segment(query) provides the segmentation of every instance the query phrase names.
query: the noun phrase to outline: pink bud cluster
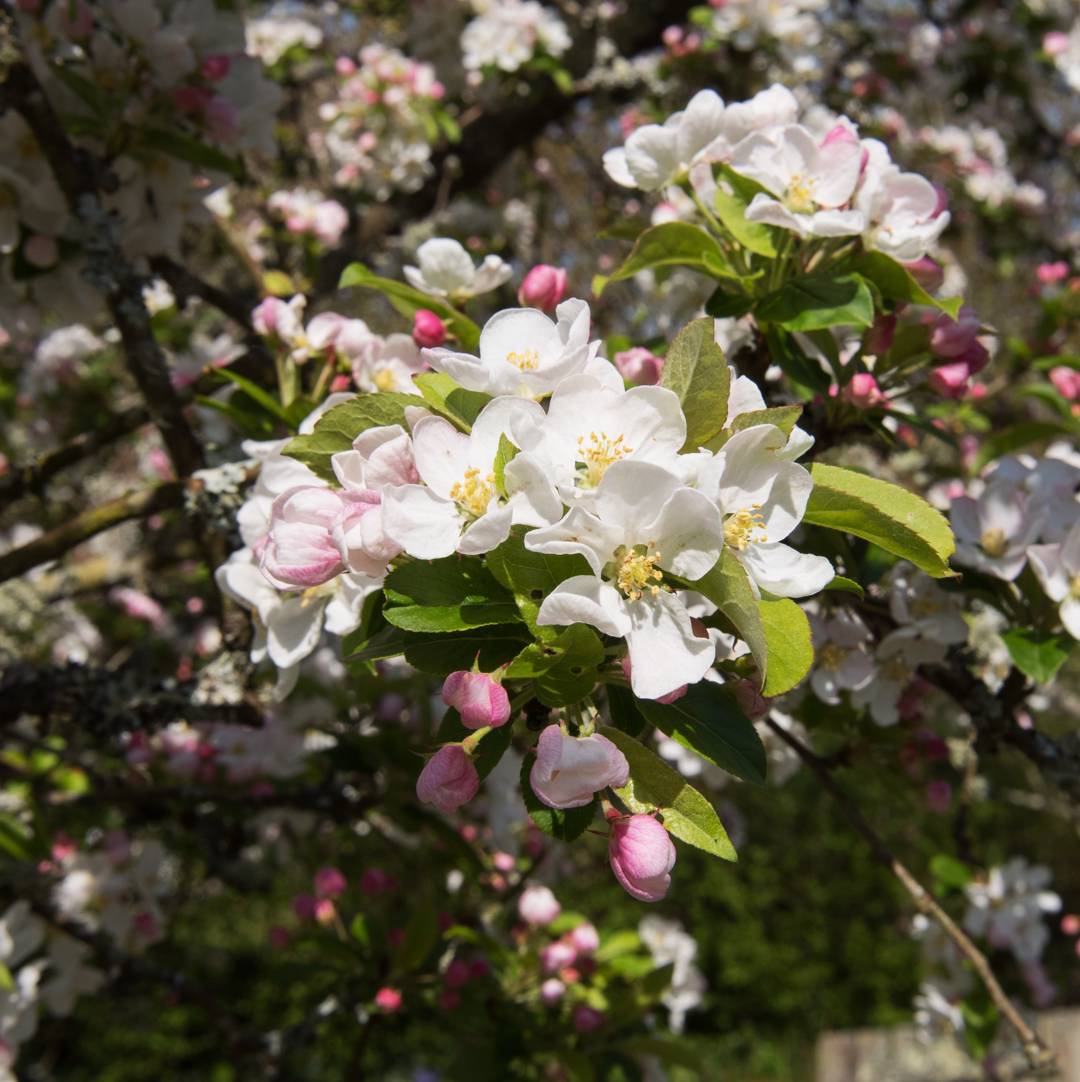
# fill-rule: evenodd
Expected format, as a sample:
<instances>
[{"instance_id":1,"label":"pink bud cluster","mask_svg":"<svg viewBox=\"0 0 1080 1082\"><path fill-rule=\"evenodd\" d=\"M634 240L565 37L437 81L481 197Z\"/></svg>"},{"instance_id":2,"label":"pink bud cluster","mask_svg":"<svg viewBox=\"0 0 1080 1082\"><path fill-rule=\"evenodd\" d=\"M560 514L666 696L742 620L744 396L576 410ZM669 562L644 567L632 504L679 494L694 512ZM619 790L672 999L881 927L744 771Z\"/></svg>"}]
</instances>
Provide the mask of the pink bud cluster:
<instances>
[{"instance_id":1,"label":"pink bud cluster","mask_svg":"<svg viewBox=\"0 0 1080 1082\"><path fill-rule=\"evenodd\" d=\"M957 399L963 397L969 389L971 378L989 363L989 352L979 340L982 330L982 323L970 307L964 306L955 321L944 314L928 316L926 321L930 329L930 350L938 363L928 377L928 384L943 397Z\"/></svg>"},{"instance_id":2,"label":"pink bud cluster","mask_svg":"<svg viewBox=\"0 0 1080 1082\"><path fill-rule=\"evenodd\" d=\"M348 225L349 218L347 209L335 200L326 198L319 192L302 188L279 190L271 194L267 202L267 208L271 214L283 221L288 232L298 236L311 236L326 246L337 245Z\"/></svg>"}]
</instances>

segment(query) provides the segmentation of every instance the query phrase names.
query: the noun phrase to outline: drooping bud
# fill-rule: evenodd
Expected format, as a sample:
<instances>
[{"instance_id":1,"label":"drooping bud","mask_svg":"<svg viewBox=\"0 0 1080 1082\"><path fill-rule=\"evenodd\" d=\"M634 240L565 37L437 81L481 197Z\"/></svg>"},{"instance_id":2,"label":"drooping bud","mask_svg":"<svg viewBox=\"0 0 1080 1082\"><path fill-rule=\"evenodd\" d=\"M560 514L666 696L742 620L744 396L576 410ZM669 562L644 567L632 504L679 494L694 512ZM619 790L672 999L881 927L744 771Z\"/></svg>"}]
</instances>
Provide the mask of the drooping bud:
<instances>
[{"instance_id":1,"label":"drooping bud","mask_svg":"<svg viewBox=\"0 0 1080 1082\"><path fill-rule=\"evenodd\" d=\"M412 335L415 344L421 348L435 348L443 345L447 338L447 329L443 320L433 311L426 309L418 309L415 314Z\"/></svg>"},{"instance_id":2,"label":"drooping bud","mask_svg":"<svg viewBox=\"0 0 1080 1082\"><path fill-rule=\"evenodd\" d=\"M553 311L565 294L567 283L567 274L564 269L545 264L540 264L533 267L526 275L522 282L518 295L519 302L524 306L536 307L544 311Z\"/></svg>"},{"instance_id":3,"label":"drooping bud","mask_svg":"<svg viewBox=\"0 0 1080 1082\"><path fill-rule=\"evenodd\" d=\"M629 776L629 765L623 753L606 737L596 734L585 737L572 737L558 725L551 725L542 732L537 745L536 760L530 773L530 784L537 797L547 806L559 809L581 807L590 803L596 792L609 786L618 787L625 785Z\"/></svg>"},{"instance_id":4,"label":"drooping bud","mask_svg":"<svg viewBox=\"0 0 1080 1082\"><path fill-rule=\"evenodd\" d=\"M561 912L561 906L556 897L548 887L536 884L525 887L518 901L518 916L529 925L544 926L555 920Z\"/></svg>"},{"instance_id":5,"label":"drooping bud","mask_svg":"<svg viewBox=\"0 0 1080 1082\"><path fill-rule=\"evenodd\" d=\"M440 748L426 764L418 777L416 789L418 797L422 802L432 804L441 811L450 812L471 800L479 790L479 776L470 758L460 744L448 744Z\"/></svg>"},{"instance_id":6,"label":"drooping bud","mask_svg":"<svg viewBox=\"0 0 1080 1082\"><path fill-rule=\"evenodd\" d=\"M670 872L676 861L676 850L664 826L650 815L638 814L626 818L612 817L609 841L609 858L612 869L618 881L631 896L642 901L655 902L666 896L671 882Z\"/></svg>"},{"instance_id":7,"label":"drooping bud","mask_svg":"<svg viewBox=\"0 0 1080 1082\"><path fill-rule=\"evenodd\" d=\"M458 711L463 725L470 729L479 729L486 726L500 727L510 719L510 702L506 689L489 674L463 670L451 673L444 682L442 690L442 702Z\"/></svg>"}]
</instances>

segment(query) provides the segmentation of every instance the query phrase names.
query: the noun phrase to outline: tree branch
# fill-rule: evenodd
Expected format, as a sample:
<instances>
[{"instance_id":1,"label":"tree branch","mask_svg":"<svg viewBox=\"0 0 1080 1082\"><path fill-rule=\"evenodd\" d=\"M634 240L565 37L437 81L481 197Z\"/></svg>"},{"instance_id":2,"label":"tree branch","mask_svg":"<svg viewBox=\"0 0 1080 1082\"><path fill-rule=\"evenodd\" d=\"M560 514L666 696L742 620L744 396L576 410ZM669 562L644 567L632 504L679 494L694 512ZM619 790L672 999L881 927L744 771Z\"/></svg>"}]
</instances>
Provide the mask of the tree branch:
<instances>
[{"instance_id":1,"label":"tree branch","mask_svg":"<svg viewBox=\"0 0 1080 1082\"><path fill-rule=\"evenodd\" d=\"M1057 1071L1057 1060L1055 1055L1022 1016L1000 985L985 956L926 888L922 886L906 866L895 857L858 808L834 780L823 760L793 735L769 718L765 721L776 735L787 744L812 771L821 785L832 798L852 827L865 841L878 861L891 871L914 901L920 912L935 921L971 964L998 1010L1018 1036L1031 1068L1041 1076L1048 1076Z\"/></svg>"},{"instance_id":2,"label":"tree branch","mask_svg":"<svg viewBox=\"0 0 1080 1082\"><path fill-rule=\"evenodd\" d=\"M87 261L88 277L105 296L106 305L123 341L125 357L179 476L188 476L203 465L203 454L172 386L165 358L153 335L148 311L142 297L143 281L124 254L114 234L114 222L101 204L100 195L116 181L104 175L102 164L84 150L74 147L32 70L24 63L12 64L0 89L0 107L10 107L20 114L32 132L82 232L80 239Z\"/></svg>"}]
</instances>

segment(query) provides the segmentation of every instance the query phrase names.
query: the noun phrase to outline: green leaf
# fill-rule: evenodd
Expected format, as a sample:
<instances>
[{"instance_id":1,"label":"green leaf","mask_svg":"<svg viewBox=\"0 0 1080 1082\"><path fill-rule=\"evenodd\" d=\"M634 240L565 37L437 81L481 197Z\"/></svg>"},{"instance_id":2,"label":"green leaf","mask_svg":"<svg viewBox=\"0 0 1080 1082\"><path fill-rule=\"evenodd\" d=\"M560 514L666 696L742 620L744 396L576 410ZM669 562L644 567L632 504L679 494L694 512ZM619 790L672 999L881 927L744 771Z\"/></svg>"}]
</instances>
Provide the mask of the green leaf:
<instances>
[{"instance_id":1,"label":"green leaf","mask_svg":"<svg viewBox=\"0 0 1080 1082\"><path fill-rule=\"evenodd\" d=\"M651 1036L642 1036L620 1041L620 1048L633 1055L653 1057L666 1066L683 1068L691 1072L695 1072L697 1077L704 1077L705 1063L699 1052L670 1038Z\"/></svg>"},{"instance_id":2,"label":"green leaf","mask_svg":"<svg viewBox=\"0 0 1080 1082\"><path fill-rule=\"evenodd\" d=\"M414 377L414 383L424 400L433 408L461 429L468 432L485 405L491 401L491 397L481 392L468 390L462 387L447 374L432 371L422 373Z\"/></svg>"},{"instance_id":3,"label":"green leaf","mask_svg":"<svg viewBox=\"0 0 1080 1082\"><path fill-rule=\"evenodd\" d=\"M374 427L397 424L405 426L405 407L421 405L417 396L398 393L360 394L327 411L317 422L312 433L294 437L284 448L284 453L305 464L321 478L333 484L338 484L330 462L333 454L351 449L353 440L362 432Z\"/></svg>"},{"instance_id":4,"label":"green leaf","mask_svg":"<svg viewBox=\"0 0 1080 1082\"><path fill-rule=\"evenodd\" d=\"M851 264L852 269L873 283L886 299L931 306L945 313L955 320L963 304L962 297L937 299L930 295L916 280L905 267L881 252L866 252L857 257Z\"/></svg>"},{"instance_id":5,"label":"green leaf","mask_svg":"<svg viewBox=\"0 0 1080 1082\"><path fill-rule=\"evenodd\" d=\"M390 626L383 628L365 641L348 649L350 645L346 638L345 660L352 662L366 662L400 656L404 651L408 641L407 634L401 629Z\"/></svg>"},{"instance_id":6,"label":"green leaf","mask_svg":"<svg viewBox=\"0 0 1080 1082\"><path fill-rule=\"evenodd\" d=\"M1024 674L1039 683L1047 683L1051 681L1075 645L1075 641L1070 635L1062 633L1054 634L1039 632L1033 629L1017 628L1004 633L1002 639L1015 666Z\"/></svg>"},{"instance_id":7,"label":"green leaf","mask_svg":"<svg viewBox=\"0 0 1080 1082\"><path fill-rule=\"evenodd\" d=\"M626 756L630 769L629 783L615 792L633 813L648 813L658 810L662 813L664 827L675 837L722 859L734 861L737 855L719 818L711 804L678 773L636 739L613 727L601 727L600 732L614 743Z\"/></svg>"},{"instance_id":8,"label":"green leaf","mask_svg":"<svg viewBox=\"0 0 1080 1082\"><path fill-rule=\"evenodd\" d=\"M414 561L390 571L384 587L388 603L383 614L387 622L408 631L455 631L495 624L509 623L520 618L512 595L496 581L479 558L451 556L433 561Z\"/></svg>"},{"instance_id":9,"label":"green leaf","mask_svg":"<svg viewBox=\"0 0 1080 1082\"><path fill-rule=\"evenodd\" d=\"M499 442L493 466L496 489L500 496L504 499L508 498L505 482L505 468L519 452L518 448L510 441L504 433L500 433Z\"/></svg>"},{"instance_id":10,"label":"green leaf","mask_svg":"<svg viewBox=\"0 0 1080 1082\"><path fill-rule=\"evenodd\" d=\"M490 672L508 662L521 651L528 641L527 632L521 624L503 624L450 633L436 632L404 632L404 656L409 663L421 671L443 676L454 671L471 668L475 659L484 671Z\"/></svg>"},{"instance_id":11,"label":"green leaf","mask_svg":"<svg viewBox=\"0 0 1080 1082\"><path fill-rule=\"evenodd\" d=\"M763 190L753 182L741 177L725 165L723 169L723 178L718 181L714 204L716 213L722 223L742 246L751 252L774 259L777 252L774 229L761 223L747 221L744 212L756 193Z\"/></svg>"},{"instance_id":12,"label":"green leaf","mask_svg":"<svg viewBox=\"0 0 1080 1082\"><path fill-rule=\"evenodd\" d=\"M987 438L980 447L972 468L976 473L985 465L1006 454L1010 454L1036 443L1062 436L1076 439L1080 434L1080 424L1062 421L1042 421L1022 422L1002 429Z\"/></svg>"},{"instance_id":13,"label":"green leaf","mask_svg":"<svg viewBox=\"0 0 1080 1082\"><path fill-rule=\"evenodd\" d=\"M760 322L778 323L790 331L808 331L825 329L835 326L870 327L874 318L874 306L872 294L865 280L857 275L849 275L834 278L812 275L789 280L776 291L765 296L755 308L755 318Z\"/></svg>"},{"instance_id":14,"label":"green leaf","mask_svg":"<svg viewBox=\"0 0 1080 1082\"><path fill-rule=\"evenodd\" d=\"M930 860L929 867L932 875L939 884L947 888L960 890L972 880L972 870L961 861L947 854L937 854Z\"/></svg>"},{"instance_id":15,"label":"green leaf","mask_svg":"<svg viewBox=\"0 0 1080 1082\"><path fill-rule=\"evenodd\" d=\"M692 589L702 594L714 603L734 628L739 637L746 642L764 680L768 673L768 647L760 609L746 570L729 547L725 547L717 563L705 577L689 584Z\"/></svg>"},{"instance_id":16,"label":"green leaf","mask_svg":"<svg viewBox=\"0 0 1080 1082\"><path fill-rule=\"evenodd\" d=\"M734 276L734 272L728 263L720 246L713 236L700 227L684 222L669 222L646 229L638 238L626 260L610 276L595 276L592 285L594 293L599 297L609 282L623 280L645 270L666 266L686 266L712 276Z\"/></svg>"},{"instance_id":17,"label":"green leaf","mask_svg":"<svg viewBox=\"0 0 1080 1082\"><path fill-rule=\"evenodd\" d=\"M506 672L507 679L535 679L537 698L545 705L552 707L566 706L580 701L592 692L598 679L597 668L604 660L604 649L600 638L592 628L577 623L547 641L531 643L511 662Z\"/></svg>"},{"instance_id":18,"label":"green leaf","mask_svg":"<svg viewBox=\"0 0 1080 1082\"><path fill-rule=\"evenodd\" d=\"M350 923L349 930L351 937L361 945L367 947L370 942L370 936L366 921L363 914L358 913Z\"/></svg>"},{"instance_id":19,"label":"green leaf","mask_svg":"<svg viewBox=\"0 0 1080 1082\"><path fill-rule=\"evenodd\" d=\"M237 180L244 179L244 167L241 161L193 137L175 129L161 129L151 128L142 130L133 153L137 155L139 149L144 148L161 152L205 170L224 173Z\"/></svg>"},{"instance_id":20,"label":"green leaf","mask_svg":"<svg viewBox=\"0 0 1080 1082\"><path fill-rule=\"evenodd\" d=\"M619 728L631 736L637 737L643 732L647 724L640 710L640 702L629 688L610 683L607 688L608 709L611 721Z\"/></svg>"},{"instance_id":21,"label":"green leaf","mask_svg":"<svg viewBox=\"0 0 1080 1082\"><path fill-rule=\"evenodd\" d=\"M810 627L806 614L794 601L786 598L771 600L759 600L758 605L767 644L768 666L762 692L765 696L776 696L792 689L804 678L811 668L814 658Z\"/></svg>"},{"instance_id":22,"label":"green leaf","mask_svg":"<svg viewBox=\"0 0 1080 1082\"><path fill-rule=\"evenodd\" d=\"M620 956L639 951L642 947L642 942L637 932L630 929L621 929L609 935L604 935L599 946L594 955L597 962L606 963Z\"/></svg>"},{"instance_id":23,"label":"green leaf","mask_svg":"<svg viewBox=\"0 0 1080 1082\"><path fill-rule=\"evenodd\" d=\"M433 905L422 903L414 907L406 925L402 941L394 953L393 964L396 972L407 972L418 968L437 945L440 935L436 914Z\"/></svg>"},{"instance_id":24,"label":"green leaf","mask_svg":"<svg viewBox=\"0 0 1080 1082\"><path fill-rule=\"evenodd\" d=\"M771 424L781 429L788 437L801 416L803 409L801 403L749 411L736 416L729 427L722 430L704 445L708 450L717 451L737 432L760 424Z\"/></svg>"},{"instance_id":25,"label":"green leaf","mask_svg":"<svg viewBox=\"0 0 1080 1082\"><path fill-rule=\"evenodd\" d=\"M726 420L730 385L730 372L721 348L715 342L712 318L704 317L689 324L679 332L666 355L661 384L678 395L687 421L687 435L683 450L693 451L704 445L721 431Z\"/></svg>"},{"instance_id":26,"label":"green leaf","mask_svg":"<svg viewBox=\"0 0 1080 1082\"><path fill-rule=\"evenodd\" d=\"M954 575L947 562L955 550L955 540L947 520L920 497L897 485L847 469L816 463L811 469L814 485L804 518L805 523L845 532L864 539L897 556L906 559L933 577L940 578Z\"/></svg>"},{"instance_id":27,"label":"green leaf","mask_svg":"<svg viewBox=\"0 0 1080 1082\"><path fill-rule=\"evenodd\" d=\"M473 764L481 780L487 777L496 766L511 743L513 727L513 717L507 723L491 730L482 737L472 758ZM460 743L475 733L461 722L459 712L453 708L448 708L442 718L436 738L439 744Z\"/></svg>"},{"instance_id":28,"label":"green leaf","mask_svg":"<svg viewBox=\"0 0 1080 1082\"><path fill-rule=\"evenodd\" d=\"M766 774L766 757L764 748L756 729L726 689L706 680L690 687L685 695L673 703L665 704L650 700L638 700L636 705L645 719L663 732L703 758L738 778L763 784Z\"/></svg>"},{"instance_id":29,"label":"green leaf","mask_svg":"<svg viewBox=\"0 0 1080 1082\"><path fill-rule=\"evenodd\" d=\"M443 299L422 292L402 282L377 276L360 263L352 263L344 270L339 283L340 289L356 286L375 290L383 294L398 311L410 318L419 309L431 310L443 320L451 334L456 337L461 348L468 353L478 348L480 329L474 322Z\"/></svg>"},{"instance_id":30,"label":"green leaf","mask_svg":"<svg viewBox=\"0 0 1080 1082\"><path fill-rule=\"evenodd\" d=\"M826 590L849 592L857 595L860 599L865 596L865 591L861 585L849 578L843 576L835 575L825 587Z\"/></svg>"},{"instance_id":31,"label":"green leaf","mask_svg":"<svg viewBox=\"0 0 1080 1082\"><path fill-rule=\"evenodd\" d=\"M291 417L275 396L251 381L226 367L211 370L215 376L240 388L251 398L260 405L269 413L281 420L291 424Z\"/></svg>"},{"instance_id":32,"label":"green leaf","mask_svg":"<svg viewBox=\"0 0 1080 1082\"><path fill-rule=\"evenodd\" d=\"M764 332L769 354L798 389L802 389L809 398L816 393L827 394L830 386L830 377L816 360L807 357L796 340L776 327L765 327Z\"/></svg>"},{"instance_id":33,"label":"green leaf","mask_svg":"<svg viewBox=\"0 0 1080 1082\"><path fill-rule=\"evenodd\" d=\"M599 801L595 799L583 807L570 809L552 809L539 800L531 786L530 773L536 757L531 753L524 757L520 775L521 787L525 805L530 818L541 831L549 836L565 842L573 841L581 835L591 824L599 808Z\"/></svg>"}]
</instances>

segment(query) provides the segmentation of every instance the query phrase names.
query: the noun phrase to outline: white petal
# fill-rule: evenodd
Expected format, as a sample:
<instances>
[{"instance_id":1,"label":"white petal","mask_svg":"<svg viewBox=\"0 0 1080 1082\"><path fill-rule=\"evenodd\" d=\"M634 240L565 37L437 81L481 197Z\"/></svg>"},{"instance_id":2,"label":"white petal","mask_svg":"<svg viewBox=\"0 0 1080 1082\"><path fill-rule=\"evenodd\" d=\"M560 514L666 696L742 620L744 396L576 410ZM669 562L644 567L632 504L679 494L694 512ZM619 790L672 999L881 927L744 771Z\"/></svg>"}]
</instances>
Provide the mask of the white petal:
<instances>
[{"instance_id":1,"label":"white petal","mask_svg":"<svg viewBox=\"0 0 1080 1082\"><path fill-rule=\"evenodd\" d=\"M637 181L629 169L624 148L620 147L608 150L603 156L603 165L606 172L617 184L631 188L637 188Z\"/></svg>"},{"instance_id":2,"label":"white petal","mask_svg":"<svg viewBox=\"0 0 1080 1082\"><path fill-rule=\"evenodd\" d=\"M527 453L521 452L505 468L504 479L514 523L534 527L549 525L558 521L563 515L563 505L554 487L549 480L545 466Z\"/></svg>"},{"instance_id":3,"label":"white petal","mask_svg":"<svg viewBox=\"0 0 1080 1082\"><path fill-rule=\"evenodd\" d=\"M1052 600L1061 602L1069 592L1069 576L1062 558L1062 546L1058 544L1034 545L1027 550L1031 565L1043 588Z\"/></svg>"},{"instance_id":4,"label":"white petal","mask_svg":"<svg viewBox=\"0 0 1080 1082\"><path fill-rule=\"evenodd\" d=\"M622 540L637 543L646 542L645 531L657 516L658 510L681 485L677 476L652 463L623 460L616 462L607 469L597 490L596 505L597 514L604 522L619 527L625 536Z\"/></svg>"},{"instance_id":5,"label":"white petal","mask_svg":"<svg viewBox=\"0 0 1080 1082\"><path fill-rule=\"evenodd\" d=\"M661 556L659 565L675 574L693 581L701 578L715 565L723 547L723 527L717 507L702 493L684 487L676 490L668 499L646 531Z\"/></svg>"},{"instance_id":6,"label":"white petal","mask_svg":"<svg viewBox=\"0 0 1080 1082\"><path fill-rule=\"evenodd\" d=\"M654 191L663 187L675 177L680 170L678 150L678 134L676 130L658 125L646 125L633 131L625 143L625 157L627 166L638 187L646 191Z\"/></svg>"},{"instance_id":7,"label":"white petal","mask_svg":"<svg viewBox=\"0 0 1080 1082\"><path fill-rule=\"evenodd\" d=\"M473 283L476 272L472 259L460 243L450 238L433 238L420 245L417 251L417 257L426 287L446 293L469 290Z\"/></svg>"},{"instance_id":8,"label":"white petal","mask_svg":"<svg viewBox=\"0 0 1080 1082\"><path fill-rule=\"evenodd\" d=\"M508 506L501 506L489 511L467 527L462 534L457 546L458 551L467 555L480 555L490 551L506 540L509 535L513 519L512 509Z\"/></svg>"},{"instance_id":9,"label":"white petal","mask_svg":"<svg viewBox=\"0 0 1080 1082\"><path fill-rule=\"evenodd\" d=\"M1075 639L1080 639L1080 598L1070 595L1061 603L1059 611L1064 627Z\"/></svg>"},{"instance_id":10,"label":"white petal","mask_svg":"<svg viewBox=\"0 0 1080 1082\"><path fill-rule=\"evenodd\" d=\"M784 544L751 544L737 555L752 578L761 589L780 597L798 598L810 596L819 592L834 576L833 567L826 558L810 554L802 554Z\"/></svg>"},{"instance_id":11,"label":"white petal","mask_svg":"<svg viewBox=\"0 0 1080 1082\"><path fill-rule=\"evenodd\" d=\"M612 557L615 549L624 542L622 531L615 526L604 523L595 515L581 508L574 507L558 522L551 526L529 531L524 538L524 546L531 551L558 555L578 554L585 557L596 574L600 574L603 567Z\"/></svg>"},{"instance_id":12,"label":"white petal","mask_svg":"<svg viewBox=\"0 0 1080 1082\"><path fill-rule=\"evenodd\" d=\"M413 433L413 455L417 471L421 479L439 496L449 500L452 487L461 482L466 472L472 464L470 460L470 438L459 431L445 419L433 416L418 421Z\"/></svg>"},{"instance_id":13,"label":"white petal","mask_svg":"<svg viewBox=\"0 0 1080 1082\"><path fill-rule=\"evenodd\" d=\"M274 664L280 668L286 668L296 664L311 653L317 646L321 635L325 602L318 599L310 601L302 597L290 597L283 601L273 615L267 627L267 652Z\"/></svg>"},{"instance_id":14,"label":"white petal","mask_svg":"<svg viewBox=\"0 0 1080 1082\"><path fill-rule=\"evenodd\" d=\"M541 626L568 626L578 623L587 624L606 634L621 638L626 636L632 624L624 611L621 596L616 589L594 576L575 576L559 584L542 602L537 617L537 624Z\"/></svg>"},{"instance_id":15,"label":"white petal","mask_svg":"<svg viewBox=\"0 0 1080 1082\"><path fill-rule=\"evenodd\" d=\"M657 595L645 594L639 600L625 603L632 627L626 636L631 664L631 681L634 694L640 698L657 699L685 685L699 682L711 666L715 656L715 647L710 639L695 636L687 613L677 595L661 590Z\"/></svg>"},{"instance_id":16,"label":"white petal","mask_svg":"<svg viewBox=\"0 0 1080 1082\"><path fill-rule=\"evenodd\" d=\"M451 555L456 549L463 523L462 517L453 502L441 498L427 488L417 485L409 485L384 491L382 505L383 525L387 535L407 553L419 559L435 559Z\"/></svg>"}]
</instances>

